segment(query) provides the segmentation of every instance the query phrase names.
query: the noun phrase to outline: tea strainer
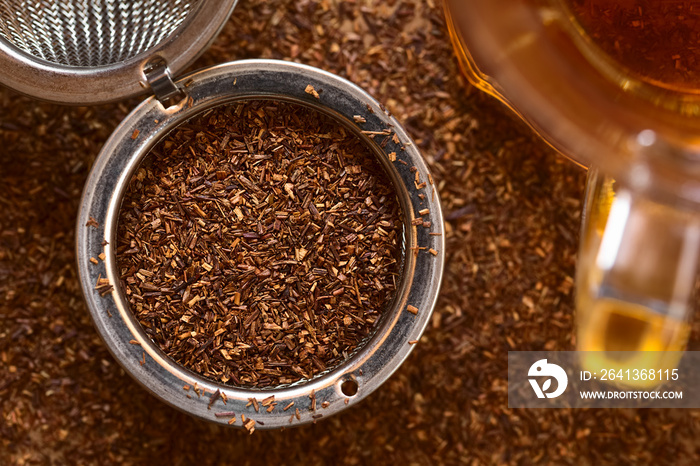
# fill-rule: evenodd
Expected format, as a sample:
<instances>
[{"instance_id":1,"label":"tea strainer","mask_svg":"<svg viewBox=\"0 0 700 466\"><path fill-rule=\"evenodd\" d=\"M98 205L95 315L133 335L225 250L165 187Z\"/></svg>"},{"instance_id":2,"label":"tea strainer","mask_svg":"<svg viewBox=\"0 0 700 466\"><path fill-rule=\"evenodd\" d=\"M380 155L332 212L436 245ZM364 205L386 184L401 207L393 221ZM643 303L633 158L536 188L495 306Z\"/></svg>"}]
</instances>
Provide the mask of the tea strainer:
<instances>
[{"instance_id":1,"label":"tea strainer","mask_svg":"<svg viewBox=\"0 0 700 466\"><path fill-rule=\"evenodd\" d=\"M156 68L158 64L167 64L167 71L174 74L183 69L205 50L223 26L235 7L237 0L136 0L127 2L119 0L0 0L0 82L22 93L53 102L71 104L96 104L120 100L146 92L157 75L158 70L150 70L153 75L149 80L149 68Z\"/></svg>"},{"instance_id":2,"label":"tea strainer","mask_svg":"<svg viewBox=\"0 0 700 466\"><path fill-rule=\"evenodd\" d=\"M83 292L96 327L107 346L126 371L160 399L185 412L208 421L226 424L236 415L236 427L253 419L255 428L275 428L312 422L354 405L378 387L400 366L424 331L437 300L444 264L443 222L436 186L418 149L397 120L383 106L362 89L339 76L308 66L276 60L245 60L210 67L173 80L170 72L180 70L208 45L231 11L235 2L161 0L132 2L75 0L70 2L0 1L0 81L20 91L44 99L67 103L93 103L117 100L150 89L151 95L135 108L114 131L96 159L83 192L76 234L78 268ZM377 157L392 182L404 214L404 265L400 284L390 307L384 311L373 335L343 363L311 379L284 386L254 389L226 385L209 380L173 362L150 340L129 308L120 284L114 248L120 205L130 178L154 145L176 126L214 106L250 99L282 100L312 107L330 116L360 137ZM113 287L101 295L98 288L107 283ZM305 91L310 84L318 93L317 97ZM145 29L158 39L142 38ZM93 258L104 257L95 265Z\"/></svg>"}]
</instances>

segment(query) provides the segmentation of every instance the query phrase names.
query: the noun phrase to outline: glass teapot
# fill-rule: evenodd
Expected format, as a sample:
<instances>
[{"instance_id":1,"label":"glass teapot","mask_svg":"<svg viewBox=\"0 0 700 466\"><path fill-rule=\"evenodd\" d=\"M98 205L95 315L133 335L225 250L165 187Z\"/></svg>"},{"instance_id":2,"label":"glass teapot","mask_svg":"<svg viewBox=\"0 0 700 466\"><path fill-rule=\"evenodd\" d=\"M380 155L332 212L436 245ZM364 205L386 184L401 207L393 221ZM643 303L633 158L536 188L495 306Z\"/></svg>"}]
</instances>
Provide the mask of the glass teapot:
<instances>
[{"instance_id":1,"label":"glass teapot","mask_svg":"<svg viewBox=\"0 0 700 466\"><path fill-rule=\"evenodd\" d=\"M683 350L687 344L700 244L700 48L696 47L700 30L700 1L596 0L444 0L452 40L463 70L472 84L505 103L554 148L577 163L590 167L577 272L577 351L631 351L629 360L615 362L617 367L634 366L644 354L638 351L656 351L653 363L676 364L678 360L664 360L663 352Z\"/></svg>"}]
</instances>

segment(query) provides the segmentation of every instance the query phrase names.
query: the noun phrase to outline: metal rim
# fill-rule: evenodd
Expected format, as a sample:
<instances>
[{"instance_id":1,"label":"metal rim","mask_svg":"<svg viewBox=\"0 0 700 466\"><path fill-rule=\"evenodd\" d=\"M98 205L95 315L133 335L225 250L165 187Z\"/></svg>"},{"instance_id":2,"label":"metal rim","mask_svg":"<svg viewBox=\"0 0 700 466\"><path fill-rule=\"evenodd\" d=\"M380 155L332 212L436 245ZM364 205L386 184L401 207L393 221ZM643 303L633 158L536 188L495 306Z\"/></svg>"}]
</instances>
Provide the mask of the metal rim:
<instances>
[{"instance_id":1,"label":"metal rim","mask_svg":"<svg viewBox=\"0 0 700 466\"><path fill-rule=\"evenodd\" d=\"M165 109L153 96L144 101L121 123L104 146L93 167L83 192L76 233L78 267L82 289L96 327L113 355L133 377L163 401L189 414L210 421L226 424L231 417L215 415L222 412L236 413L236 426L241 426L241 414L255 420L257 428L275 428L312 422L352 406L376 389L400 366L415 346L409 342L420 339L436 303L442 276L444 260L443 221L436 187L418 150L401 126L380 104L359 87L337 76L309 66L273 60L247 60L217 66L196 72L179 80L189 96L179 104ZM204 378L170 360L153 344L129 309L120 286L114 248L121 199L132 174L152 147L174 127L206 109L232 101L265 98L291 101L319 109L357 132L364 131L380 133L388 129L392 132L375 141L362 133L391 177L404 213L406 257L401 285L391 308L387 310L374 335L349 359L329 372L308 381L281 388L246 389L220 384ZM248 402L252 397L259 401L273 395L278 406L271 412L257 411ZM107 278L115 288L103 297L94 288L100 278ZM412 220L422 216L431 226L413 225ZM311 84L320 95L318 99L304 91ZM89 261L104 252L105 260L96 265ZM356 114L366 119L359 129L353 118ZM218 391L225 394L227 403L213 395ZM409 305L418 309L416 315L406 309ZM286 412L282 408L293 402L293 407ZM352 395L347 387L358 391Z\"/></svg>"},{"instance_id":2,"label":"metal rim","mask_svg":"<svg viewBox=\"0 0 700 466\"><path fill-rule=\"evenodd\" d=\"M35 57L0 37L0 83L21 93L44 100L64 104L88 105L122 100L145 92L148 88L143 69L150 60L156 57L164 59L172 73L176 74L187 66L205 51L222 28L233 11L238 0L200 0L193 8L181 25L164 41L124 62L98 67L72 67L49 62Z\"/></svg>"}]
</instances>

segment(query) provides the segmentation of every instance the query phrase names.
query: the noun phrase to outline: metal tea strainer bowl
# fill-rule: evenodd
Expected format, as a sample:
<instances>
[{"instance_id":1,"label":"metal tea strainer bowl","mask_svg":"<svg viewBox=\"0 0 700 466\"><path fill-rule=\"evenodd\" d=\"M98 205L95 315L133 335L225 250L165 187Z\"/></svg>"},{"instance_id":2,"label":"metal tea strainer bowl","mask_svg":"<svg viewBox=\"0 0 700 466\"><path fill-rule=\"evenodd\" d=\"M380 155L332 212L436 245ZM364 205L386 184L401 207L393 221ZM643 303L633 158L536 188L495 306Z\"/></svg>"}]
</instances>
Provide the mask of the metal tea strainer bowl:
<instances>
[{"instance_id":1,"label":"metal tea strainer bowl","mask_svg":"<svg viewBox=\"0 0 700 466\"><path fill-rule=\"evenodd\" d=\"M256 427L271 428L307 423L332 414L352 405L372 392L400 366L422 334L436 302L443 268L444 254L443 221L436 190L422 157L399 123L371 96L347 80L312 67L276 60L246 60L221 65L193 73L174 83L187 94L179 104L165 108L155 96L145 100L116 129L97 158L84 190L77 227L78 264L82 288L97 328L112 352L128 372L162 400L195 416L215 422L226 423L236 414L235 425L242 426L241 414L256 422ZM115 253L116 235L120 205L130 179L152 147L172 129L196 115L215 106L249 99L276 99L310 106L330 116L362 138L375 154L392 182L404 214L404 265L399 286L391 305L386 309L372 336L349 359L327 372L308 380L289 385L260 389L242 388L215 382L184 368L169 358L150 340L129 308L127 299L121 288ZM274 402L273 410L259 409L251 400ZM105 279L114 287L104 297L95 286L106 284ZM319 99L305 91L309 85L319 92ZM358 115L365 121L360 127L353 119ZM102 256L105 260L95 264L89 259ZM383 135L377 140L368 138L368 134ZM426 223L414 222L421 217Z\"/></svg>"},{"instance_id":2,"label":"metal tea strainer bowl","mask_svg":"<svg viewBox=\"0 0 700 466\"><path fill-rule=\"evenodd\" d=\"M174 80L174 76L206 48L233 10L236 0L137 0L130 2L114 0L0 0L0 83L41 99L70 104L105 103L141 93L151 94L122 121L98 155L83 192L76 232L78 270L83 294L96 327L112 354L130 375L161 400L189 414L216 423L259 428L276 428L313 422L354 405L381 385L404 361L424 331L436 302L443 272L444 254L443 221L436 188L421 154L396 119L368 93L343 78L309 66L274 60L244 60L204 69ZM225 385L203 377L171 360L149 338L130 309L121 285L115 252L118 217L123 196L132 176L149 152L170 130L212 107L250 99L280 100L309 106L331 117L361 138L375 154L392 183L404 215L404 260L400 283L394 297L369 338L342 363L313 378L288 385L257 389ZM317 94L306 91L311 85Z\"/></svg>"}]
</instances>

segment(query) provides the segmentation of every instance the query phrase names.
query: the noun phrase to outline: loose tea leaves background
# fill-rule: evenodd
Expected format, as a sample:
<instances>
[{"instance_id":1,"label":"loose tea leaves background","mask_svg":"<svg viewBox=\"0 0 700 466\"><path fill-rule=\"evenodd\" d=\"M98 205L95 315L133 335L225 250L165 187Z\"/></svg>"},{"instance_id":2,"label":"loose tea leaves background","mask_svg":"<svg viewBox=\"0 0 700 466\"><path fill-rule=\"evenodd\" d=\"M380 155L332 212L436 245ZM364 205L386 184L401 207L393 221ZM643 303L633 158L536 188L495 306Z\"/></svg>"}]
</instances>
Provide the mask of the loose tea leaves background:
<instances>
[{"instance_id":1,"label":"loose tea leaves background","mask_svg":"<svg viewBox=\"0 0 700 466\"><path fill-rule=\"evenodd\" d=\"M454 464L553 462L579 464L690 463L697 460L698 412L689 410L508 410L506 392L506 356L508 350L573 349L572 285L584 173L551 151L496 102L470 88L459 75L439 6L432 0L426 2L242 1L220 37L193 68L242 58L265 57L299 61L342 75L370 91L402 121L425 155L439 185L447 224L448 260L440 301L425 335L405 364L374 394L348 411L315 425L275 432L230 430L192 419L157 401L122 371L95 333L82 300L75 273L74 228L80 193L90 166L107 136L138 100L102 107L71 108L36 102L4 89L0 90L0 420L0 464L175 464L227 462L241 463Z\"/></svg>"}]
</instances>

